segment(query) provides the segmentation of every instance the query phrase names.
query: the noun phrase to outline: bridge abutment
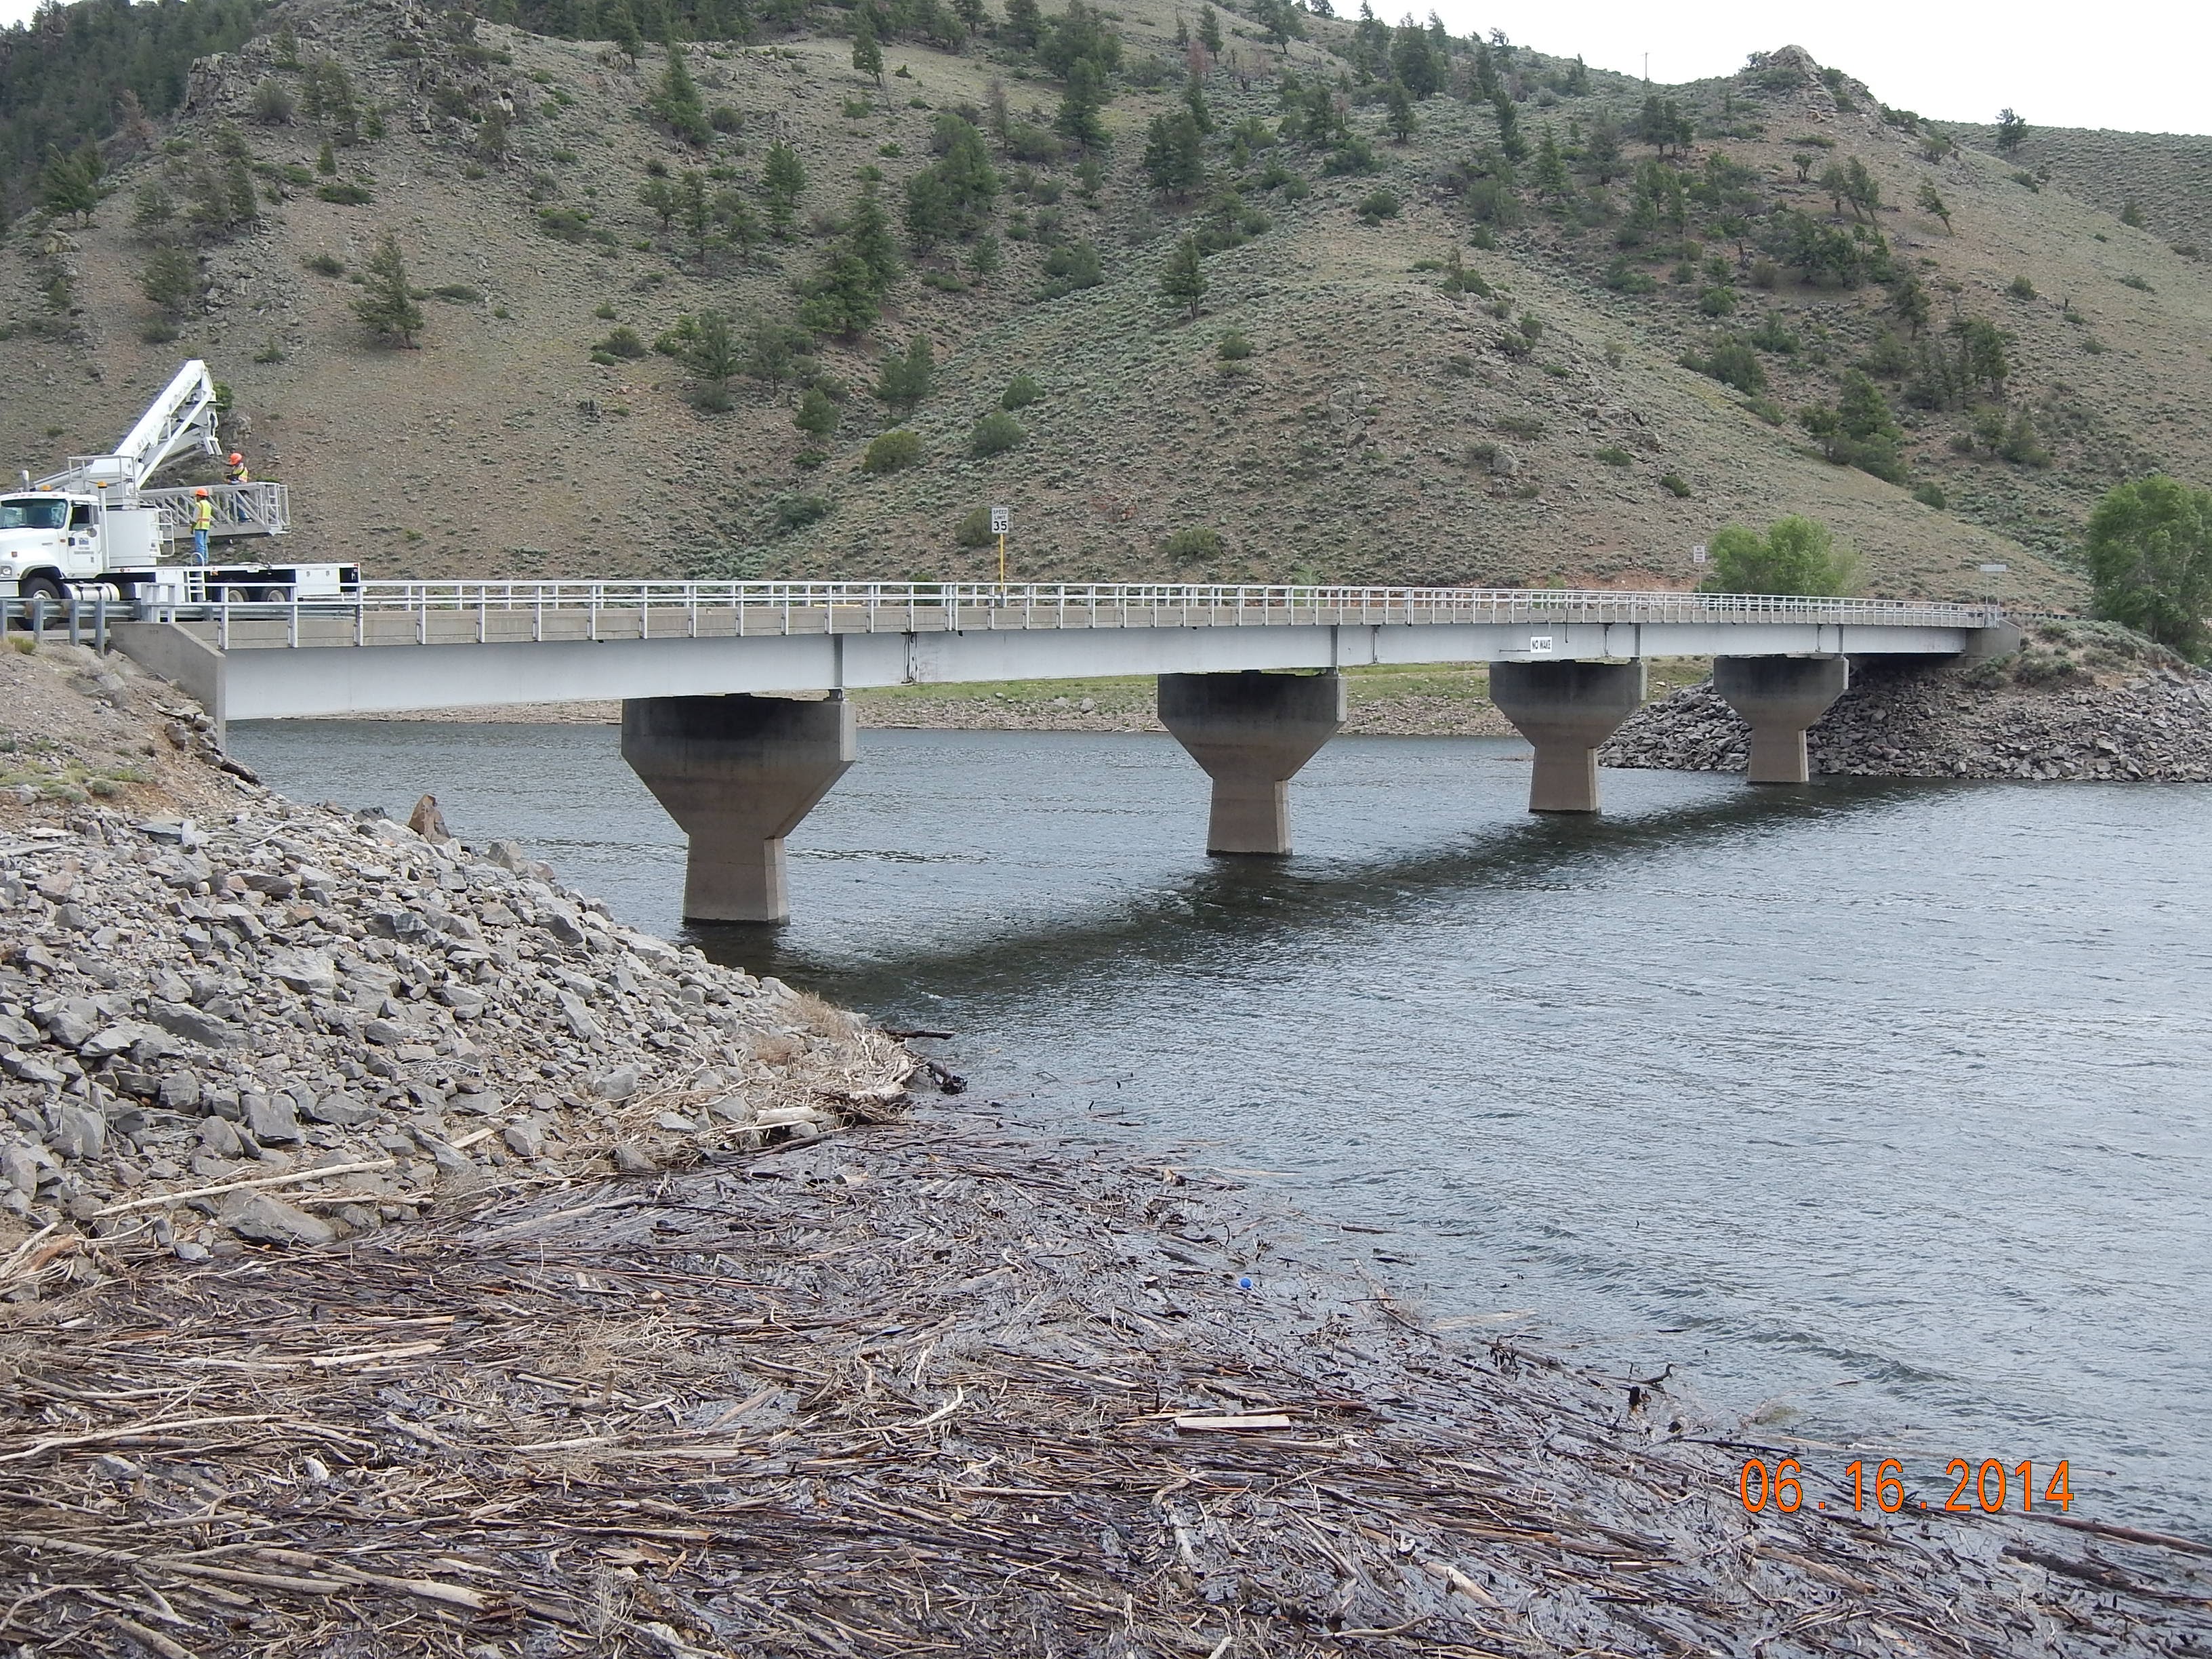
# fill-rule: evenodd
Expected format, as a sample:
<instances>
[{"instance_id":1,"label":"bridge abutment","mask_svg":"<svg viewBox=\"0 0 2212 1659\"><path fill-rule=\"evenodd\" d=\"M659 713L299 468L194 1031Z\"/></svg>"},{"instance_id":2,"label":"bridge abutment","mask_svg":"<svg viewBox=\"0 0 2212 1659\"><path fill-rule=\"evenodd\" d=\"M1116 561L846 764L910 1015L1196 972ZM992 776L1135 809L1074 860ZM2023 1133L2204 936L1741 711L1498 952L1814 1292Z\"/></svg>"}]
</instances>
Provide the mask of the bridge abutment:
<instances>
[{"instance_id":1,"label":"bridge abutment","mask_svg":"<svg viewBox=\"0 0 2212 1659\"><path fill-rule=\"evenodd\" d=\"M1714 661L1714 689L1752 728L1747 780L1753 784L1801 784L1810 781L1806 732L1849 686L1849 659L1835 657L1718 657Z\"/></svg>"},{"instance_id":2,"label":"bridge abutment","mask_svg":"<svg viewBox=\"0 0 2212 1659\"><path fill-rule=\"evenodd\" d=\"M1490 669L1490 695L1498 709L1534 748L1529 808L1534 812L1595 812L1601 809L1596 749L1644 701L1645 678L1643 662L1496 662Z\"/></svg>"},{"instance_id":3,"label":"bridge abutment","mask_svg":"<svg viewBox=\"0 0 2212 1659\"><path fill-rule=\"evenodd\" d=\"M824 702L734 695L636 698L624 701L621 754L689 837L684 915L690 921L781 922L789 918L784 840L852 764L856 753L854 707L838 696Z\"/></svg>"},{"instance_id":4,"label":"bridge abutment","mask_svg":"<svg viewBox=\"0 0 2212 1659\"><path fill-rule=\"evenodd\" d=\"M1287 782L1343 724L1347 711L1342 676L1243 672L1225 674L1170 673L1158 676L1158 708L1160 720L1212 780L1207 849L1212 854L1286 855L1291 849L1287 811Z\"/></svg>"}]
</instances>

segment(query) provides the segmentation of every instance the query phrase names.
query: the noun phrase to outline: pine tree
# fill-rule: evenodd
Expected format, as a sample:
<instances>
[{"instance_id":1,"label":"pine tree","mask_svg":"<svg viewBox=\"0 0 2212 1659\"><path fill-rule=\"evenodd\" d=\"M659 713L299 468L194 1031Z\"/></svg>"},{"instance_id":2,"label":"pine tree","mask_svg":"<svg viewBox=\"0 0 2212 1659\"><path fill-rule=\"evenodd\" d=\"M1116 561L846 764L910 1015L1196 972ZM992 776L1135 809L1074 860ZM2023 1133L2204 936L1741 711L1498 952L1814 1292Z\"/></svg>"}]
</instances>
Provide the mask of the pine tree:
<instances>
[{"instance_id":1,"label":"pine tree","mask_svg":"<svg viewBox=\"0 0 2212 1659\"><path fill-rule=\"evenodd\" d=\"M884 84L884 62L871 9L862 9L854 33L850 62L854 70L873 79L880 92Z\"/></svg>"},{"instance_id":2,"label":"pine tree","mask_svg":"<svg viewBox=\"0 0 2212 1659\"><path fill-rule=\"evenodd\" d=\"M251 224L260 217L258 197L250 165L244 159L234 159L228 168L224 182L229 223L233 228Z\"/></svg>"},{"instance_id":3,"label":"pine tree","mask_svg":"<svg viewBox=\"0 0 2212 1659\"><path fill-rule=\"evenodd\" d=\"M855 338L871 327L879 315L877 285L866 264L848 249L833 246L822 269L809 283L799 313L800 323L816 333Z\"/></svg>"},{"instance_id":4,"label":"pine tree","mask_svg":"<svg viewBox=\"0 0 2212 1659\"><path fill-rule=\"evenodd\" d=\"M847 249L859 258L868 272L878 297L896 280L902 266L890 222L872 185L864 186L849 212L842 240Z\"/></svg>"},{"instance_id":5,"label":"pine tree","mask_svg":"<svg viewBox=\"0 0 2212 1659\"><path fill-rule=\"evenodd\" d=\"M696 169L686 169L678 179L676 195L679 211L684 217L697 257L704 259L710 222L709 205L704 176Z\"/></svg>"},{"instance_id":6,"label":"pine tree","mask_svg":"<svg viewBox=\"0 0 2212 1659\"><path fill-rule=\"evenodd\" d=\"M1922 211L1941 219L1946 226L1947 234L1952 231L1950 211L1931 181L1923 179L1919 185L1917 205Z\"/></svg>"},{"instance_id":7,"label":"pine tree","mask_svg":"<svg viewBox=\"0 0 2212 1659\"><path fill-rule=\"evenodd\" d=\"M1510 96L1502 91L1492 101L1498 122L1499 149L1509 162L1518 163L1527 157L1527 143L1519 133L1517 108Z\"/></svg>"},{"instance_id":8,"label":"pine tree","mask_svg":"<svg viewBox=\"0 0 2212 1659\"><path fill-rule=\"evenodd\" d=\"M609 38L620 53L628 58L634 70L644 48L644 44L636 20L627 0L614 0L614 3L603 14L602 21Z\"/></svg>"},{"instance_id":9,"label":"pine tree","mask_svg":"<svg viewBox=\"0 0 2212 1659\"><path fill-rule=\"evenodd\" d=\"M884 359L876 393L888 406L904 413L927 398L933 387L933 353L927 337L917 334L903 356L893 355Z\"/></svg>"},{"instance_id":10,"label":"pine tree","mask_svg":"<svg viewBox=\"0 0 2212 1659\"><path fill-rule=\"evenodd\" d=\"M413 348L413 335L423 327L423 314L413 297L412 288L396 237L386 231L364 265L364 293L353 303L356 314L374 334L386 338L396 337L402 348Z\"/></svg>"},{"instance_id":11,"label":"pine tree","mask_svg":"<svg viewBox=\"0 0 2212 1659\"><path fill-rule=\"evenodd\" d=\"M157 248L149 257L142 276L142 288L146 298L173 319L181 316L198 297L200 288L199 262L196 257L183 247L172 244Z\"/></svg>"},{"instance_id":12,"label":"pine tree","mask_svg":"<svg viewBox=\"0 0 2212 1659\"><path fill-rule=\"evenodd\" d=\"M767 206L767 216L772 232L780 240L787 234L805 183L804 167L795 149L780 140L770 146L763 161L762 183Z\"/></svg>"},{"instance_id":13,"label":"pine tree","mask_svg":"<svg viewBox=\"0 0 2212 1659\"><path fill-rule=\"evenodd\" d=\"M700 408L719 411L730 407L729 380L741 372L744 364L726 317L718 311L705 311L694 319L693 336L684 353L684 365L693 378L692 399Z\"/></svg>"},{"instance_id":14,"label":"pine tree","mask_svg":"<svg viewBox=\"0 0 2212 1659\"><path fill-rule=\"evenodd\" d=\"M1217 14L1212 5L1205 5L1200 8L1198 39L1212 56L1218 59L1223 48L1223 40Z\"/></svg>"},{"instance_id":15,"label":"pine tree","mask_svg":"<svg viewBox=\"0 0 2212 1659\"><path fill-rule=\"evenodd\" d=\"M1533 183L1540 196L1551 201L1565 201L1573 192L1572 185L1553 131L1547 125L1543 131L1533 173Z\"/></svg>"},{"instance_id":16,"label":"pine tree","mask_svg":"<svg viewBox=\"0 0 2212 1659\"><path fill-rule=\"evenodd\" d=\"M712 142L712 128L707 118L698 89L688 69L688 54L676 35L672 23L665 42L666 65L659 90L652 105L653 111L676 133L696 148L704 149Z\"/></svg>"},{"instance_id":17,"label":"pine tree","mask_svg":"<svg viewBox=\"0 0 2212 1659\"><path fill-rule=\"evenodd\" d=\"M745 371L750 377L767 382L772 389L778 388L791 375L799 347L805 343L805 336L788 324L771 318L758 318L750 330Z\"/></svg>"},{"instance_id":18,"label":"pine tree","mask_svg":"<svg viewBox=\"0 0 2212 1659\"><path fill-rule=\"evenodd\" d=\"M1055 129L1075 147L1086 151L1105 148L1109 139L1100 115L1104 101L1103 76L1089 58L1078 58L1070 68Z\"/></svg>"},{"instance_id":19,"label":"pine tree","mask_svg":"<svg viewBox=\"0 0 2212 1659\"><path fill-rule=\"evenodd\" d=\"M1202 266L1200 249L1194 235L1186 235L1170 254L1158 283L1163 297L1186 305L1191 318L1197 318L1208 283Z\"/></svg>"},{"instance_id":20,"label":"pine tree","mask_svg":"<svg viewBox=\"0 0 2212 1659\"><path fill-rule=\"evenodd\" d=\"M1036 0L1004 0L1006 21L1001 32L1008 43L1022 50L1033 50L1038 43L1042 27L1040 9Z\"/></svg>"},{"instance_id":21,"label":"pine tree","mask_svg":"<svg viewBox=\"0 0 2212 1659\"><path fill-rule=\"evenodd\" d=\"M1215 130L1215 125L1205 99L1200 76L1191 76L1187 79L1184 97L1185 106L1194 126L1200 135L1211 135Z\"/></svg>"},{"instance_id":22,"label":"pine tree","mask_svg":"<svg viewBox=\"0 0 2212 1659\"><path fill-rule=\"evenodd\" d=\"M664 234L669 229L678 206L675 188L665 176L650 176L639 188L638 198L641 205L658 218Z\"/></svg>"},{"instance_id":23,"label":"pine tree","mask_svg":"<svg viewBox=\"0 0 2212 1659\"><path fill-rule=\"evenodd\" d=\"M103 168L96 147L88 143L70 155L53 154L40 178L42 201L49 212L60 216L76 215L82 223L89 224L100 198L98 185Z\"/></svg>"},{"instance_id":24,"label":"pine tree","mask_svg":"<svg viewBox=\"0 0 2212 1659\"><path fill-rule=\"evenodd\" d=\"M1402 145L1407 143L1417 125L1413 97L1402 80L1393 79L1386 91L1387 111L1385 124L1397 143Z\"/></svg>"},{"instance_id":25,"label":"pine tree","mask_svg":"<svg viewBox=\"0 0 2212 1659\"><path fill-rule=\"evenodd\" d=\"M800 430L817 438L827 439L836 432L840 422L840 412L836 404L819 387L808 387L794 416L794 425Z\"/></svg>"}]
</instances>

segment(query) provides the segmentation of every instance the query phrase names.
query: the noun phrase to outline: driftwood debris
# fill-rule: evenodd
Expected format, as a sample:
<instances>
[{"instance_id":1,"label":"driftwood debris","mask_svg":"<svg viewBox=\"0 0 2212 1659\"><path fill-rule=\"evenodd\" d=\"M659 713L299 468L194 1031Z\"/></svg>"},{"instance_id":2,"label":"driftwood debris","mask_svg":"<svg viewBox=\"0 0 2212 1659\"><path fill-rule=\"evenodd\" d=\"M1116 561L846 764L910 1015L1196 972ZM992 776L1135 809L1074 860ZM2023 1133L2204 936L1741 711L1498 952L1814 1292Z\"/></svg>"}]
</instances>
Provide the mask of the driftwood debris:
<instances>
[{"instance_id":1,"label":"driftwood debris","mask_svg":"<svg viewBox=\"0 0 2212 1659\"><path fill-rule=\"evenodd\" d=\"M2212 1616L2203 1562L2136 1541L1970 1518L1747 1515L1735 1490L1736 1455L1680 1437L1661 1406L1630 1416L1610 1389L1509 1348L1444 1337L1284 1243L1249 1249L1249 1202L1195 1172L1125 1170L1085 1155L1010 1144L993 1125L940 1112L691 1172L513 1193L319 1251L258 1251L200 1267L137 1265L99 1288L4 1310L0 1361L0 1642L38 1654L780 1656L1693 1654L2163 1654Z\"/></svg>"}]
</instances>

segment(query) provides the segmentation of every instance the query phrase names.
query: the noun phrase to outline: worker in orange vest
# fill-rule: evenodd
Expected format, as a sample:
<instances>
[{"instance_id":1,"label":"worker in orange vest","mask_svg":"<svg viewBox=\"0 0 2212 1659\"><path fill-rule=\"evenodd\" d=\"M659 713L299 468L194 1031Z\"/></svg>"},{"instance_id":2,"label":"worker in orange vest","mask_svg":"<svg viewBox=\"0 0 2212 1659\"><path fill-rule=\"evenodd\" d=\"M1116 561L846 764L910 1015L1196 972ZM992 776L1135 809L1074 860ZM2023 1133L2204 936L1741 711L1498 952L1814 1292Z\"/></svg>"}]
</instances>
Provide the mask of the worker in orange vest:
<instances>
[{"instance_id":1,"label":"worker in orange vest","mask_svg":"<svg viewBox=\"0 0 2212 1659\"><path fill-rule=\"evenodd\" d=\"M249 471L242 454L237 452L228 453L226 476L228 483L238 486L251 483Z\"/></svg>"},{"instance_id":2,"label":"worker in orange vest","mask_svg":"<svg viewBox=\"0 0 2212 1659\"><path fill-rule=\"evenodd\" d=\"M196 566L205 567L209 562L209 539L214 520L213 506L210 490L204 486L195 490L191 520L193 543L193 562Z\"/></svg>"}]
</instances>

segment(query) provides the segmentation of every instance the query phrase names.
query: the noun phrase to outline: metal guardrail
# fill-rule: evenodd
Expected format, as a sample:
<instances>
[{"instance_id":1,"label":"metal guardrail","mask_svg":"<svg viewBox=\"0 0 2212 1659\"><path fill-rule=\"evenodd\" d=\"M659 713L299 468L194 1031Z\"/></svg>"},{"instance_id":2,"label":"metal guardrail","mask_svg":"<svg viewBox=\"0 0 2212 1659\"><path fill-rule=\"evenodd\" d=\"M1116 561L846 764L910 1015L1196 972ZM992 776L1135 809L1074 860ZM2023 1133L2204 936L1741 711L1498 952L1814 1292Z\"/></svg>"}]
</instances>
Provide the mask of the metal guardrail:
<instances>
[{"instance_id":1,"label":"metal guardrail","mask_svg":"<svg viewBox=\"0 0 2212 1659\"><path fill-rule=\"evenodd\" d=\"M107 595L100 592L88 599L53 601L42 594L0 599L0 633L22 626L35 644L43 644L51 630L62 630L71 646L88 644L103 653L108 648L111 606Z\"/></svg>"},{"instance_id":2,"label":"metal guardrail","mask_svg":"<svg viewBox=\"0 0 2212 1659\"><path fill-rule=\"evenodd\" d=\"M1766 623L1982 628L2003 620L2003 609L1992 604L1648 592L1236 585L783 582L588 582L557 581L368 581L349 593L246 603L224 594L207 603L142 605L140 612L163 620L212 620L219 649L232 647L234 623L284 623L283 646L442 643L1010 629L1413 624L1616 623ZM236 640L240 646L279 644L258 627Z\"/></svg>"}]
</instances>

